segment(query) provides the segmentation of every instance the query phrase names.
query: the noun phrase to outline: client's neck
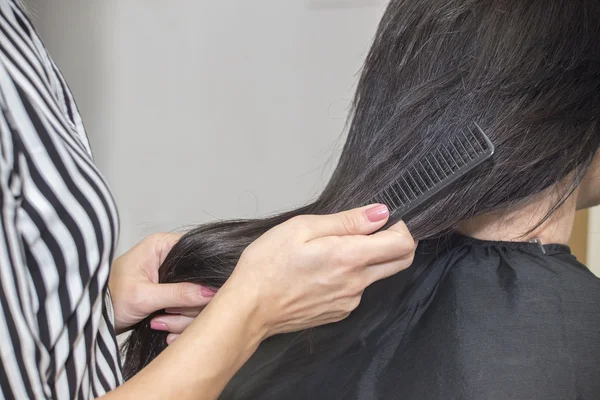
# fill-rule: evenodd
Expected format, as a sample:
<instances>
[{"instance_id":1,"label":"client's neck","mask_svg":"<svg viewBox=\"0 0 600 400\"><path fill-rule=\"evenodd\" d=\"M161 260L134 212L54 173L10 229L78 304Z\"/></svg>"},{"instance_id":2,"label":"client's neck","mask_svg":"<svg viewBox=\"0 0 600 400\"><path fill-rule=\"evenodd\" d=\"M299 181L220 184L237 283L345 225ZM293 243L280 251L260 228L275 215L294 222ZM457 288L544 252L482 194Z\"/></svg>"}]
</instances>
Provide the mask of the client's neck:
<instances>
[{"instance_id":1,"label":"client's neck","mask_svg":"<svg viewBox=\"0 0 600 400\"><path fill-rule=\"evenodd\" d=\"M536 227L556 202L558 196L552 195L552 191L548 191L526 204L500 212L479 216L465 222L458 231L462 234L482 240L503 241L529 241L535 238L539 239L543 244L567 244L570 238L575 218L577 199L577 191L571 195L559 209L547 220L540 226Z\"/></svg>"}]
</instances>

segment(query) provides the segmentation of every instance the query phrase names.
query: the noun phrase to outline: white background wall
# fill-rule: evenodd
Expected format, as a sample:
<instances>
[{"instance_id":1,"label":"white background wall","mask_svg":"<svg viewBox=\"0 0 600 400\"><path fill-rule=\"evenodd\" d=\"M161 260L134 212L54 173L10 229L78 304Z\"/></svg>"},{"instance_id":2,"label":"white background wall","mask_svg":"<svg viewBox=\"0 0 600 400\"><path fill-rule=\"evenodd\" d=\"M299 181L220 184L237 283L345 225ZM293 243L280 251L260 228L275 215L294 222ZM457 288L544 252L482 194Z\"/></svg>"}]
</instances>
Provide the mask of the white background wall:
<instances>
[{"instance_id":1,"label":"white background wall","mask_svg":"<svg viewBox=\"0 0 600 400\"><path fill-rule=\"evenodd\" d=\"M172 0L168 2L152 0L30 0L39 30L78 98L98 163L110 182L120 207L122 225L121 250L126 249L147 234L213 219L262 215L303 203L318 193L330 174L334 150L340 147L347 107L358 72L385 4L379 0L257 0Z\"/></svg>"}]
</instances>

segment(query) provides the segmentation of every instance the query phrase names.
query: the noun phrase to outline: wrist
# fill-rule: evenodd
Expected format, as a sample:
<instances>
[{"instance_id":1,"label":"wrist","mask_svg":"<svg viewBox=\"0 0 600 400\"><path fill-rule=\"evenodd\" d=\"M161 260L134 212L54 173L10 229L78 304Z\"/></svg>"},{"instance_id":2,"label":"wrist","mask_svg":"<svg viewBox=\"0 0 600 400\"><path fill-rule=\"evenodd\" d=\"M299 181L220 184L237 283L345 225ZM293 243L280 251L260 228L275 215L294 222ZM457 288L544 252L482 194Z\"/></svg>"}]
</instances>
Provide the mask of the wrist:
<instances>
[{"instance_id":1,"label":"wrist","mask_svg":"<svg viewBox=\"0 0 600 400\"><path fill-rule=\"evenodd\" d=\"M111 281L109 279L109 286L107 292L108 298L112 307L113 324L116 335L120 335L128 331L131 328L123 325L120 321L117 314L119 309L115 303L112 291Z\"/></svg>"},{"instance_id":2,"label":"wrist","mask_svg":"<svg viewBox=\"0 0 600 400\"><path fill-rule=\"evenodd\" d=\"M258 290L250 284L238 285L236 279L230 279L218 292L211 302L214 308L222 308L228 310L230 317L243 323L249 336L250 343L257 342L258 344L269 336L269 329L266 316L263 308Z\"/></svg>"}]
</instances>

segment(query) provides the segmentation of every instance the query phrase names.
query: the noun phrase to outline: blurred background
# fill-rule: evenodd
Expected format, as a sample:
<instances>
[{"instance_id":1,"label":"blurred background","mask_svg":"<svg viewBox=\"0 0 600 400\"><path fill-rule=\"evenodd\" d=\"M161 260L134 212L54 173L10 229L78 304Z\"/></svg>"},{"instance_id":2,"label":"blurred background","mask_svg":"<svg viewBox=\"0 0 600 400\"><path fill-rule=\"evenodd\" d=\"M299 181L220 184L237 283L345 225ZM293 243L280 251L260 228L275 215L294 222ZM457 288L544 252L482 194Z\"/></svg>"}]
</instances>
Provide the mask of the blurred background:
<instances>
[{"instance_id":1,"label":"blurred background","mask_svg":"<svg viewBox=\"0 0 600 400\"><path fill-rule=\"evenodd\" d=\"M110 183L119 206L122 226L120 245L121 253L152 232L168 231L216 219L261 216L302 204L317 195L327 181L342 145L345 120L357 75L383 10L386 0L263 0L252 2L244 0L199 1L195 0L112 0L92 1L70 0L28 0L35 24L76 95L87 128L96 161ZM580 213L571 246L578 257L600 275L600 210Z\"/></svg>"}]
</instances>

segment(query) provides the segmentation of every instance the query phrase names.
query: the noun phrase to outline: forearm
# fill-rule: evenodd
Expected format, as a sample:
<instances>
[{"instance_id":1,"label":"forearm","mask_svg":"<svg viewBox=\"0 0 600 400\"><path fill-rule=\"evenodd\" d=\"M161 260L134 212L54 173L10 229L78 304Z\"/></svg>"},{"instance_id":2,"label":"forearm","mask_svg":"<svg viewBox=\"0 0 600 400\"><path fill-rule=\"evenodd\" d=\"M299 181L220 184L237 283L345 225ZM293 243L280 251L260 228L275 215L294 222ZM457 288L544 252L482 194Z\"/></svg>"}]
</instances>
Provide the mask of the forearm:
<instances>
[{"instance_id":1,"label":"forearm","mask_svg":"<svg viewBox=\"0 0 600 400\"><path fill-rule=\"evenodd\" d=\"M118 389L105 396L105 400L123 399L128 398L198 400L216 399L233 376L253 354L264 337L266 333L261 325L255 319L256 308L250 303L237 300L233 291L218 294L214 299L182 335L141 372Z\"/></svg>"}]
</instances>

